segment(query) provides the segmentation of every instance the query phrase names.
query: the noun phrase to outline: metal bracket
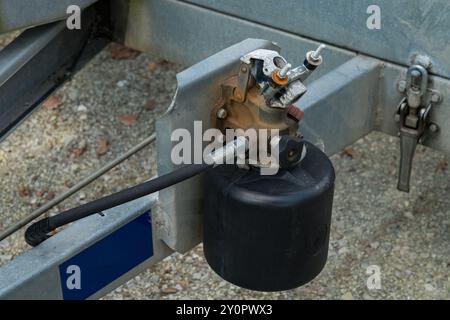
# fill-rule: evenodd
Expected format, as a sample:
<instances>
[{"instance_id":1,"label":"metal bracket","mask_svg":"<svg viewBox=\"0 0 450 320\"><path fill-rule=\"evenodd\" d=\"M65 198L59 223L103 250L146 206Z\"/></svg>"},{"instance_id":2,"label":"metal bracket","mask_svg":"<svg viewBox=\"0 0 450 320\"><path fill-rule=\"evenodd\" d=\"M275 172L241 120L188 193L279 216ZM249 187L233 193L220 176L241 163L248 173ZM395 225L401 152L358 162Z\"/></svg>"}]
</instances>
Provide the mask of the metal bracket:
<instances>
[{"instance_id":1,"label":"metal bracket","mask_svg":"<svg viewBox=\"0 0 450 320\"><path fill-rule=\"evenodd\" d=\"M251 64L252 63L242 62L241 63L238 75L238 87L234 93L234 96L237 101L241 102L245 101L250 78Z\"/></svg>"},{"instance_id":2,"label":"metal bracket","mask_svg":"<svg viewBox=\"0 0 450 320\"><path fill-rule=\"evenodd\" d=\"M438 124L430 122L430 113L434 105L441 101L441 96L439 91L429 88L429 77L427 69L418 63L408 68L406 75L406 79L399 82L398 88L405 96L400 103L395 114L395 121L399 123L399 132L401 148L401 152L398 182L397 188L401 191L409 192L409 186L413 159L417 144L421 142L428 130L435 133L439 130Z\"/></svg>"}]
</instances>

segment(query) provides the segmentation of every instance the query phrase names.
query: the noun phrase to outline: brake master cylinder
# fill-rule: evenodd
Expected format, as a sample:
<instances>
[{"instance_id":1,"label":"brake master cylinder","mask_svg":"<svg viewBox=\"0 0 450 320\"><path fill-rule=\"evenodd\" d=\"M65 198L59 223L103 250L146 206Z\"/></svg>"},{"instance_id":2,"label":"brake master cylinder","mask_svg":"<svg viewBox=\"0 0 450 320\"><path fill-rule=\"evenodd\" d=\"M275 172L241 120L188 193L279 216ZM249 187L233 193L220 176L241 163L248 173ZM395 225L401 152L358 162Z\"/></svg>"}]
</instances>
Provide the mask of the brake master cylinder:
<instances>
[{"instance_id":1,"label":"brake master cylinder","mask_svg":"<svg viewBox=\"0 0 450 320\"><path fill-rule=\"evenodd\" d=\"M334 169L328 157L317 147L302 139L298 125L304 113L294 103L307 91L303 82L322 61L320 53L324 46L320 46L317 50L308 52L303 65L293 68L278 52L262 49L251 52L241 58L238 74L226 80L222 85L222 98L211 113L212 125L224 133L228 129L279 129L279 136L263 142L268 144L277 143L279 152L279 169L276 174L262 176L261 171L266 164L255 162L243 166L231 165L219 166L207 172L204 184L204 206L203 237L205 257L214 271L227 281L248 289L264 291L275 291L291 289L307 283L318 275L326 263L328 248L334 185Z\"/></svg>"}]
</instances>

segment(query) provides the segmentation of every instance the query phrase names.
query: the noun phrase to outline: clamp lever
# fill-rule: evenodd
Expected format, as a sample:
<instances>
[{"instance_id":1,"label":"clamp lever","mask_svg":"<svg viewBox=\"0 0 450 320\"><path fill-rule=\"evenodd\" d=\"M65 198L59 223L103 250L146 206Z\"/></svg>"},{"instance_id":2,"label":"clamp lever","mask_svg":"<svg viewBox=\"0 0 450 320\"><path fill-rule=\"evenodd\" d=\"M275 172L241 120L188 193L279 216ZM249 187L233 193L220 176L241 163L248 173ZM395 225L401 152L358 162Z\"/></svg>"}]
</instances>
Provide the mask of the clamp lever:
<instances>
[{"instance_id":1,"label":"clamp lever","mask_svg":"<svg viewBox=\"0 0 450 320\"><path fill-rule=\"evenodd\" d=\"M421 140L423 136L430 124L429 118L433 103L432 101L427 101L426 97L428 88L428 71L422 66L417 64L410 67L407 72L405 86L404 90L406 95L399 104L395 118L399 125L400 147L401 154L397 189L401 191L409 192L410 179L413 159L417 145Z\"/></svg>"}]
</instances>

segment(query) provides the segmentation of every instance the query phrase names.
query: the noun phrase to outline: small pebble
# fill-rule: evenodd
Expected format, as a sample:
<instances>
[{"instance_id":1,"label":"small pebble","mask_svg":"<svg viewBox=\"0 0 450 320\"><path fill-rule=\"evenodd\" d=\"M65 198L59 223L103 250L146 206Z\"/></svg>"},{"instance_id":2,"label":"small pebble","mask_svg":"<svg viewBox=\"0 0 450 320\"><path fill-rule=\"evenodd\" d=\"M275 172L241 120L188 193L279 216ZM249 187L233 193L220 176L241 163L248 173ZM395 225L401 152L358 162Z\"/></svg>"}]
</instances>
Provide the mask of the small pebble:
<instances>
[{"instance_id":1,"label":"small pebble","mask_svg":"<svg viewBox=\"0 0 450 320\"><path fill-rule=\"evenodd\" d=\"M77 108L77 112L87 112L88 110L86 106L84 105L79 105Z\"/></svg>"},{"instance_id":2,"label":"small pebble","mask_svg":"<svg viewBox=\"0 0 450 320\"><path fill-rule=\"evenodd\" d=\"M349 292L345 293L345 294L341 296L341 300L354 300L354 298L351 292Z\"/></svg>"},{"instance_id":3,"label":"small pebble","mask_svg":"<svg viewBox=\"0 0 450 320\"><path fill-rule=\"evenodd\" d=\"M120 88L121 88L127 85L128 83L128 81L126 80L121 80L119 81L118 81L116 85Z\"/></svg>"}]
</instances>

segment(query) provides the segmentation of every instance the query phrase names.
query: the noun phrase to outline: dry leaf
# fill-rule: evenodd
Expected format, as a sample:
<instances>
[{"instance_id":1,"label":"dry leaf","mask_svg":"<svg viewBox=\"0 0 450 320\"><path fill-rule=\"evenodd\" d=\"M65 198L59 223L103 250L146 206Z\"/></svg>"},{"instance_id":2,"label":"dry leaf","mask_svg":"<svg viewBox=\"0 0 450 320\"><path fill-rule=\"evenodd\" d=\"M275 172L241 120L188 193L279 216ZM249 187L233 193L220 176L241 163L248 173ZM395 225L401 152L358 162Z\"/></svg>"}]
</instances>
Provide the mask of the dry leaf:
<instances>
[{"instance_id":1,"label":"dry leaf","mask_svg":"<svg viewBox=\"0 0 450 320\"><path fill-rule=\"evenodd\" d=\"M26 197L30 195L31 194L30 189L26 186L23 185L18 188L19 195L22 197Z\"/></svg>"},{"instance_id":2,"label":"dry leaf","mask_svg":"<svg viewBox=\"0 0 450 320\"><path fill-rule=\"evenodd\" d=\"M153 62L152 62L148 64L147 67L149 71L153 71L156 70L157 66L157 64Z\"/></svg>"},{"instance_id":3,"label":"dry leaf","mask_svg":"<svg viewBox=\"0 0 450 320\"><path fill-rule=\"evenodd\" d=\"M179 285L183 287L187 287L189 284L190 283L186 280L180 280L178 283Z\"/></svg>"},{"instance_id":4,"label":"dry leaf","mask_svg":"<svg viewBox=\"0 0 450 320\"><path fill-rule=\"evenodd\" d=\"M173 63L165 59L161 59L156 63L160 66L164 68L166 68L170 67L174 65Z\"/></svg>"},{"instance_id":5,"label":"dry leaf","mask_svg":"<svg viewBox=\"0 0 450 320\"><path fill-rule=\"evenodd\" d=\"M131 125L135 124L137 120L137 116L124 113L126 114L122 114L118 116L119 119L122 123L127 125Z\"/></svg>"},{"instance_id":6,"label":"dry leaf","mask_svg":"<svg viewBox=\"0 0 450 320\"><path fill-rule=\"evenodd\" d=\"M55 197L55 193L51 191L49 192L48 192L45 198L45 199L49 201L53 199Z\"/></svg>"},{"instance_id":7,"label":"dry leaf","mask_svg":"<svg viewBox=\"0 0 450 320\"><path fill-rule=\"evenodd\" d=\"M106 154L109 148L109 141L105 138L100 138L97 143L97 145L96 152L98 156L100 156Z\"/></svg>"},{"instance_id":8,"label":"dry leaf","mask_svg":"<svg viewBox=\"0 0 450 320\"><path fill-rule=\"evenodd\" d=\"M157 104L158 103L154 100L149 100L145 103L144 108L145 110L149 111L155 109L155 108Z\"/></svg>"},{"instance_id":9,"label":"dry leaf","mask_svg":"<svg viewBox=\"0 0 450 320\"><path fill-rule=\"evenodd\" d=\"M345 147L341 153L341 156L347 156L351 158L354 158L356 155L356 151L351 147L346 147L346 149Z\"/></svg>"},{"instance_id":10,"label":"dry leaf","mask_svg":"<svg viewBox=\"0 0 450 320\"><path fill-rule=\"evenodd\" d=\"M50 96L43 104L44 107L48 110L53 110L59 107L60 103L60 99L59 96L53 95L54 96Z\"/></svg>"},{"instance_id":11,"label":"dry leaf","mask_svg":"<svg viewBox=\"0 0 450 320\"><path fill-rule=\"evenodd\" d=\"M448 165L448 161L445 159L441 159L438 163L436 167L436 171L445 171L447 169Z\"/></svg>"},{"instance_id":12,"label":"dry leaf","mask_svg":"<svg viewBox=\"0 0 450 320\"><path fill-rule=\"evenodd\" d=\"M164 288L160 291L165 294L171 294L176 293L179 291L175 288L169 287L168 288Z\"/></svg>"},{"instance_id":13,"label":"dry leaf","mask_svg":"<svg viewBox=\"0 0 450 320\"><path fill-rule=\"evenodd\" d=\"M66 180L64 183L64 185L68 188L70 188L74 185L73 182L69 181L70 180Z\"/></svg>"},{"instance_id":14,"label":"dry leaf","mask_svg":"<svg viewBox=\"0 0 450 320\"><path fill-rule=\"evenodd\" d=\"M48 192L48 188L45 187L45 188L37 192L36 195L39 197L41 197Z\"/></svg>"},{"instance_id":15,"label":"dry leaf","mask_svg":"<svg viewBox=\"0 0 450 320\"><path fill-rule=\"evenodd\" d=\"M109 47L112 59L119 60L131 59L135 59L140 53L139 51L134 50L130 48L117 43L111 43Z\"/></svg>"},{"instance_id":16,"label":"dry leaf","mask_svg":"<svg viewBox=\"0 0 450 320\"><path fill-rule=\"evenodd\" d=\"M76 148L72 149L71 153L72 153L74 157L79 157L85 152L85 148Z\"/></svg>"},{"instance_id":17,"label":"dry leaf","mask_svg":"<svg viewBox=\"0 0 450 320\"><path fill-rule=\"evenodd\" d=\"M74 157L79 157L85 152L87 148L87 144L84 140L80 142L76 148L73 148L71 152Z\"/></svg>"}]
</instances>

